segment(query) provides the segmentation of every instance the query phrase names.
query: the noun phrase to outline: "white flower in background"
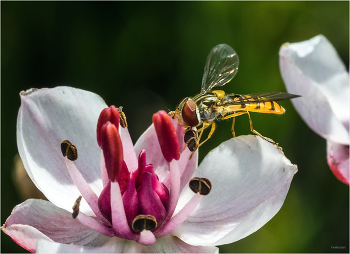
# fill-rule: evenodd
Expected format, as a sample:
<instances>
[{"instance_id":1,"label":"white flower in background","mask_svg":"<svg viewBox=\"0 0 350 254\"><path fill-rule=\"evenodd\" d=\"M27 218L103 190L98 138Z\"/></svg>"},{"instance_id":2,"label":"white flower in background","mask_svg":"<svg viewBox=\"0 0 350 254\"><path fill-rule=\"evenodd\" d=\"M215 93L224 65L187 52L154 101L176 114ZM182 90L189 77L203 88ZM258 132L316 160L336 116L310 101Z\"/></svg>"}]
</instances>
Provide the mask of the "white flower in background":
<instances>
[{"instance_id":1,"label":"white flower in background","mask_svg":"<svg viewBox=\"0 0 350 254\"><path fill-rule=\"evenodd\" d=\"M309 40L296 43L287 43L282 46L279 53L280 57L280 69L286 88L289 93L298 94L302 96L301 98L292 102L297 111L309 127L319 135L327 140L327 160L330 167L337 178L344 183L349 184L349 91L349 74L333 46L322 34Z\"/></svg>"},{"instance_id":2,"label":"white flower in background","mask_svg":"<svg viewBox=\"0 0 350 254\"><path fill-rule=\"evenodd\" d=\"M142 252L211 253L218 252L217 245L226 244L239 240L255 232L273 217L281 207L287 194L292 178L297 170L276 146L256 136L242 136L228 140L208 154L198 168L198 151L190 158L191 152L186 148L182 153L179 147L184 147L183 128L163 111L154 114L153 123L133 146L127 127L123 121L119 122L120 113L113 105L108 108L101 97L90 92L68 87L58 87L51 89L30 90L21 94L21 107L18 114L17 131L18 150L28 174L35 184L45 195L49 201L30 199L16 206L2 228L14 241L30 252L45 253L71 253L92 252L99 253ZM205 188L206 180L199 185L199 179L209 179L212 187L210 193ZM80 210L75 208L72 217L72 206L81 194ZM66 141L61 145L63 140L71 140L78 152ZM196 195L192 190L201 185ZM193 184L189 189L189 182L197 177Z\"/></svg>"}]
</instances>

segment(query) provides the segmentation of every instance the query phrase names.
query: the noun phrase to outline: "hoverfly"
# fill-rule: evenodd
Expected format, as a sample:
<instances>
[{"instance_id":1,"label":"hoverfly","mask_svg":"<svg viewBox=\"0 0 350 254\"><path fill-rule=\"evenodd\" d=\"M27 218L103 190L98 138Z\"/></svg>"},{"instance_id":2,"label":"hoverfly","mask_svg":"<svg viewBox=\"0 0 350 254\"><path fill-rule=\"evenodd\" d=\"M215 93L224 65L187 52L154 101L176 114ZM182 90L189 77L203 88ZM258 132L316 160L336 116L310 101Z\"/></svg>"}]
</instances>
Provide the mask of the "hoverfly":
<instances>
[{"instance_id":1,"label":"hoverfly","mask_svg":"<svg viewBox=\"0 0 350 254\"><path fill-rule=\"evenodd\" d=\"M228 45L224 44L219 44L212 49L207 58L202 81L201 92L197 95L193 97L187 97L182 100L176 110L168 113L175 118L177 118L179 123L185 128L185 142L189 149L193 152L211 137L215 129L215 120L233 119L231 131L235 138L234 126L236 117L244 114L248 114L250 125L250 130L255 134L273 144L278 144L268 138L263 136L253 129L253 124L249 112L253 112L277 114L283 114L286 110L274 101L296 98L301 96L282 92L260 93L256 93L244 95L236 94L226 94L221 90L211 90L215 87L223 86L230 81L231 81L238 71L239 59L234 49ZM204 129L208 128L211 124L211 129L206 139L199 144ZM191 128L202 125L201 129L195 130Z\"/></svg>"}]
</instances>

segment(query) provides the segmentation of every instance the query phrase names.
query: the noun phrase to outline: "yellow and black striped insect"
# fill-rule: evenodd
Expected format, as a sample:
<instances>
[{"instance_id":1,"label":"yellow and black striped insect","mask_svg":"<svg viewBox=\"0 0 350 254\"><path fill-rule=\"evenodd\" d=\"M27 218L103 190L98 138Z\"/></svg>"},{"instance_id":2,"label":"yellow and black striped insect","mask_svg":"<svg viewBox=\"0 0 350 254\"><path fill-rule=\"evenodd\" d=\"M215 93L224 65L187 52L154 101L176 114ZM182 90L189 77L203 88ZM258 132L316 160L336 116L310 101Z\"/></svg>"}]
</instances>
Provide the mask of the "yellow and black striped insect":
<instances>
[{"instance_id":1,"label":"yellow and black striped insect","mask_svg":"<svg viewBox=\"0 0 350 254\"><path fill-rule=\"evenodd\" d=\"M275 142L254 130L251 118L249 112L254 112L276 114L282 114L286 111L283 107L276 103L276 101L285 100L300 97L297 95L281 92L261 93L256 93L244 95L236 94L226 94L221 90L211 90L215 87L222 86L229 82L236 74L238 70L239 59L235 50L228 45L224 44L219 44L212 49L207 58L202 82L201 91L199 94L193 97L187 97L182 100L176 110L168 114L177 118L179 122L185 129L185 142L191 151L194 151L211 137L215 129L215 120L233 119L231 131L235 138L234 125L236 117L248 113L251 131L262 138L274 144ZM211 124L211 129L206 139L199 144L204 129L208 128ZM198 127L202 124L202 127L196 131L191 128Z\"/></svg>"}]
</instances>

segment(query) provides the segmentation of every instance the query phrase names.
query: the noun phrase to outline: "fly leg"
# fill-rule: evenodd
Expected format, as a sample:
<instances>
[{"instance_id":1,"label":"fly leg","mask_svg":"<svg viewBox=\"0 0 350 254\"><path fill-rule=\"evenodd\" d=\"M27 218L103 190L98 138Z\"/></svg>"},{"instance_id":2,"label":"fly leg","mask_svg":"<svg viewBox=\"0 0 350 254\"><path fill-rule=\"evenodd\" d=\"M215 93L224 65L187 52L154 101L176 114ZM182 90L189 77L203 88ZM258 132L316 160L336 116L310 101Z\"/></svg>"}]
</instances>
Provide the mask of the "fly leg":
<instances>
[{"instance_id":1,"label":"fly leg","mask_svg":"<svg viewBox=\"0 0 350 254\"><path fill-rule=\"evenodd\" d=\"M231 131L234 138L235 136L235 132L234 130L235 120L237 118L233 117L232 122Z\"/></svg>"},{"instance_id":2,"label":"fly leg","mask_svg":"<svg viewBox=\"0 0 350 254\"><path fill-rule=\"evenodd\" d=\"M271 143L272 144L277 145L277 148L282 151L282 148L278 146L278 143L277 143L271 139L263 136L258 132L257 131L253 129L253 125L252 120L248 111L247 112L249 119L250 125L250 129L253 133L257 135L263 139Z\"/></svg>"},{"instance_id":3,"label":"fly leg","mask_svg":"<svg viewBox=\"0 0 350 254\"><path fill-rule=\"evenodd\" d=\"M185 139L185 145L183 150L185 150L188 145L188 143L192 140L194 140L196 144L195 147L196 147L195 149L199 148L198 147L199 142L198 141L198 130L195 131L191 129L193 128L189 126L187 126L184 131L183 133L185 136L186 137L186 134L188 131L192 131L196 133L196 135L195 135L196 137L192 137L188 140L186 142L186 138ZM192 155L191 156L192 158Z\"/></svg>"},{"instance_id":4,"label":"fly leg","mask_svg":"<svg viewBox=\"0 0 350 254\"><path fill-rule=\"evenodd\" d=\"M196 137L194 137L190 138L186 143L185 141L184 151L188 145L188 144L191 140L195 140L196 144L195 146L195 150L194 151L199 147L199 141L203 133L203 130L208 127L207 123L201 122L202 126L201 128L196 130ZM193 127L187 126L184 131L183 133L186 135L187 132L193 129L191 128ZM190 158L191 158L194 152L193 152ZM198 134L199 132L199 136Z\"/></svg>"},{"instance_id":5,"label":"fly leg","mask_svg":"<svg viewBox=\"0 0 350 254\"><path fill-rule=\"evenodd\" d=\"M198 137L198 142L199 142L203 133L204 129L205 129L210 126L211 123L205 122L203 122L203 126L202 127L198 132L200 132L199 136Z\"/></svg>"},{"instance_id":6,"label":"fly leg","mask_svg":"<svg viewBox=\"0 0 350 254\"><path fill-rule=\"evenodd\" d=\"M245 112L241 112L233 113L233 114L220 118L223 120L233 118L232 120L232 124L231 131L234 138L235 136L234 126L235 124L235 117L248 113L247 111Z\"/></svg>"},{"instance_id":7,"label":"fly leg","mask_svg":"<svg viewBox=\"0 0 350 254\"><path fill-rule=\"evenodd\" d=\"M212 135L215 129L215 124L214 120L211 124L212 126L207 138L202 142L200 143L198 147L199 147L207 141ZM206 123L207 125L208 128L210 125L210 123ZM201 138L197 139L200 140L200 139Z\"/></svg>"},{"instance_id":8,"label":"fly leg","mask_svg":"<svg viewBox=\"0 0 350 254\"><path fill-rule=\"evenodd\" d=\"M171 111L167 114L170 116L174 119L180 114L179 110L177 108L175 111Z\"/></svg>"},{"instance_id":9,"label":"fly leg","mask_svg":"<svg viewBox=\"0 0 350 254\"><path fill-rule=\"evenodd\" d=\"M206 122L202 122L202 128L199 129L195 131L190 127L185 128L184 135L185 133L185 146L184 148L185 150L187 145L189 149L192 153L189 159L191 159L195 151L206 141L210 138L215 129L215 124L214 122L210 123ZM212 123L212 127L210 132L206 140L199 144L199 140L200 140L203 134L204 129L205 129L211 125ZM191 141L195 141L195 145L192 144L190 147L189 145ZM186 136L189 132L189 137L186 138ZM190 136L193 135L192 137ZM199 136L198 134L199 132Z\"/></svg>"},{"instance_id":10,"label":"fly leg","mask_svg":"<svg viewBox=\"0 0 350 254\"><path fill-rule=\"evenodd\" d=\"M206 128L208 127L206 125L204 128L204 123L203 122L200 124L203 124L201 128L197 129L197 132L200 132Z\"/></svg>"},{"instance_id":11,"label":"fly leg","mask_svg":"<svg viewBox=\"0 0 350 254\"><path fill-rule=\"evenodd\" d=\"M258 132L255 129L254 131L252 120L250 115L248 111L243 111L245 112L237 112L226 116L221 118L223 120L233 118L232 126L231 130L234 138L235 136L234 127L235 121L235 117L245 114L248 114L250 124L250 128L251 132L252 132L260 137L265 140L273 144L277 145L278 148L278 149L282 150L282 148L278 146L278 143L275 142L271 139L263 136Z\"/></svg>"}]
</instances>

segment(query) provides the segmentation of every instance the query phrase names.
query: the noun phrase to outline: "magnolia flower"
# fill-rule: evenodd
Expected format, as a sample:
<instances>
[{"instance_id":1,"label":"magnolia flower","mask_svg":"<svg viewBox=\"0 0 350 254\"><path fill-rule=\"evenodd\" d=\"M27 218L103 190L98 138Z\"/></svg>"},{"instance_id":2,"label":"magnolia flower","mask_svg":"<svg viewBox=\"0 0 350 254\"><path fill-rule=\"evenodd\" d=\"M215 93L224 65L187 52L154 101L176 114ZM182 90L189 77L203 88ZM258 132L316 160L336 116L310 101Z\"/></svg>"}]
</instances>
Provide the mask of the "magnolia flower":
<instances>
[{"instance_id":1,"label":"magnolia flower","mask_svg":"<svg viewBox=\"0 0 350 254\"><path fill-rule=\"evenodd\" d=\"M333 46L322 34L309 40L302 42L282 45L279 53L280 57L280 68L282 76L288 92L302 95L301 99L291 101L302 118L311 129L327 140L327 161L332 171L339 180L349 185L349 80L349 75L344 65Z\"/></svg>"},{"instance_id":2,"label":"magnolia flower","mask_svg":"<svg viewBox=\"0 0 350 254\"><path fill-rule=\"evenodd\" d=\"M198 153L191 154L187 147L184 151L183 128L163 111L154 114L153 123L133 146L128 130L124 113L113 106L107 107L101 97L90 92L68 87L59 87L51 89L30 90L20 94L22 102L18 115L17 130L18 149L28 174L49 201L30 199L16 206L1 229L21 246L31 252L46 253L77 252L197 252L218 252L217 245L230 243L245 237L259 229L276 214L283 204L293 177L297 170L276 146L256 136L237 137L223 143L207 155L197 168Z\"/></svg>"}]
</instances>

